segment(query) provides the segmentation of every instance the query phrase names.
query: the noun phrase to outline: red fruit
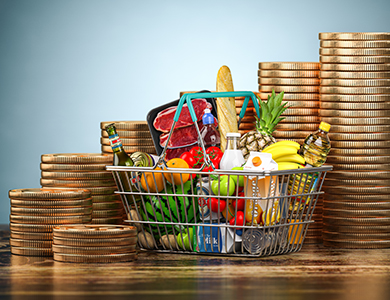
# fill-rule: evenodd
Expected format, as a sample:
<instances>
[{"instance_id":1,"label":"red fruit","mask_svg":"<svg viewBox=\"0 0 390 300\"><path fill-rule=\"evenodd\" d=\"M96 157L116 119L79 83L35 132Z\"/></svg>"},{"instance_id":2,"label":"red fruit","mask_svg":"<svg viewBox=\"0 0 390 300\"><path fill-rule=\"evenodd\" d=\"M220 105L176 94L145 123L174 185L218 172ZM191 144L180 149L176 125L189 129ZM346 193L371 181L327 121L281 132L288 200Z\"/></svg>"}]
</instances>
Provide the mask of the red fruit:
<instances>
[{"instance_id":1,"label":"red fruit","mask_svg":"<svg viewBox=\"0 0 390 300\"><path fill-rule=\"evenodd\" d=\"M221 200L216 198L211 198L211 211L213 212L217 212L218 214L218 205L219 207L219 212L222 212L226 207L226 202L225 200Z\"/></svg>"},{"instance_id":2,"label":"red fruit","mask_svg":"<svg viewBox=\"0 0 390 300\"><path fill-rule=\"evenodd\" d=\"M244 211L245 207L245 199L240 198L238 199L233 201L233 205L235 209L236 206L237 204L237 210L240 211Z\"/></svg>"},{"instance_id":3,"label":"red fruit","mask_svg":"<svg viewBox=\"0 0 390 300\"><path fill-rule=\"evenodd\" d=\"M237 213L236 217L231 219L229 222L230 225L232 226L236 225L239 226L243 226L244 222L244 213L241 211L237 211ZM236 229L240 229L242 228L238 228Z\"/></svg>"}]
</instances>

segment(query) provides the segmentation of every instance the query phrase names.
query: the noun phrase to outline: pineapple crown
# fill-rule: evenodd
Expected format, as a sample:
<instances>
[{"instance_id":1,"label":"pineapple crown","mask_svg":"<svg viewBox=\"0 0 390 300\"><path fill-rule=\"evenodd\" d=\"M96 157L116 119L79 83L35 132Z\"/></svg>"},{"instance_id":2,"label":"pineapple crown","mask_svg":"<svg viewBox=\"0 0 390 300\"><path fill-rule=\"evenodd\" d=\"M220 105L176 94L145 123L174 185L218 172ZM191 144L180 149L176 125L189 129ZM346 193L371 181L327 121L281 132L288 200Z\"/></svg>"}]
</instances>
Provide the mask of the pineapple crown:
<instances>
[{"instance_id":1,"label":"pineapple crown","mask_svg":"<svg viewBox=\"0 0 390 300\"><path fill-rule=\"evenodd\" d=\"M280 116L288 107L285 106L289 103L287 102L282 103L284 93L283 91L276 96L275 92L273 88L271 96L269 94L267 101L263 101L257 96L260 106L260 118L256 117L255 126L256 124L256 130L263 134L270 135L274 132L276 125L285 118Z\"/></svg>"}]
</instances>

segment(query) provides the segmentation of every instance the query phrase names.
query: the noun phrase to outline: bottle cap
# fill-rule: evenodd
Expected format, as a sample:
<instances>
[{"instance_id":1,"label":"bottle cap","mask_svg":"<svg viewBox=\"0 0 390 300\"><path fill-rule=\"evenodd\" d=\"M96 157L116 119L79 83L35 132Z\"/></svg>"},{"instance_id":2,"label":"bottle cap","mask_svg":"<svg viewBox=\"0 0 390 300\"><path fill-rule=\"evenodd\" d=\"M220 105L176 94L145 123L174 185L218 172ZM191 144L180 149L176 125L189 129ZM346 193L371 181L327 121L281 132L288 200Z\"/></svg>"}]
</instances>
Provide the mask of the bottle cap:
<instances>
[{"instance_id":1,"label":"bottle cap","mask_svg":"<svg viewBox=\"0 0 390 300\"><path fill-rule=\"evenodd\" d=\"M207 108L204 110L204 114L202 118L202 121L204 125L210 124L214 124L214 117L211 113L210 109Z\"/></svg>"},{"instance_id":2,"label":"bottle cap","mask_svg":"<svg viewBox=\"0 0 390 300\"><path fill-rule=\"evenodd\" d=\"M319 130L320 129L324 131L329 132L331 125L325 122L321 122L319 126Z\"/></svg>"},{"instance_id":3,"label":"bottle cap","mask_svg":"<svg viewBox=\"0 0 390 300\"><path fill-rule=\"evenodd\" d=\"M234 132L230 132L226 134L227 139L229 137L235 137L240 138L241 136L241 134L239 133Z\"/></svg>"}]
</instances>

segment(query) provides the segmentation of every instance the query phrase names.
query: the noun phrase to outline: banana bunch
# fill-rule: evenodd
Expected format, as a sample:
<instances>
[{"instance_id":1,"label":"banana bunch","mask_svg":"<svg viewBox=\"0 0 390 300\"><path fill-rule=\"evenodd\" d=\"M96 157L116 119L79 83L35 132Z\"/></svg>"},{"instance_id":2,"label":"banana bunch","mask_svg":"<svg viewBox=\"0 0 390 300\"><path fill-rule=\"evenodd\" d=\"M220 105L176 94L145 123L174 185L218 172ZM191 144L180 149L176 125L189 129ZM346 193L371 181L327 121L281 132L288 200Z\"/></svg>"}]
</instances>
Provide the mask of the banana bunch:
<instances>
[{"instance_id":1,"label":"banana bunch","mask_svg":"<svg viewBox=\"0 0 390 300\"><path fill-rule=\"evenodd\" d=\"M299 143L292 141L287 140L285 141L281 141L274 143L262 150L263 153L268 153L272 154L272 159L278 163L278 170L285 170L302 168L305 163L305 159L297 153L300 148Z\"/></svg>"}]
</instances>

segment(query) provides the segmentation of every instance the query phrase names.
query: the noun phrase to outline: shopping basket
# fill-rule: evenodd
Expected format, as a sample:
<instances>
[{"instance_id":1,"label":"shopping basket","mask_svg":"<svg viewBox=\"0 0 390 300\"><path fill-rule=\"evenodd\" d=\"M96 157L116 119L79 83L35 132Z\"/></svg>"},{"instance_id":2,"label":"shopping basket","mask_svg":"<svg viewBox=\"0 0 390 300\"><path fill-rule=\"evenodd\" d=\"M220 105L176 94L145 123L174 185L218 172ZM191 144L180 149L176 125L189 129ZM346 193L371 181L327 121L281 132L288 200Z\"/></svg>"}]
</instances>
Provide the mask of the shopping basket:
<instances>
[{"instance_id":1,"label":"shopping basket","mask_svg":"<svg viewBox=\"0 0 390 300\"><path fill-rule=\"evenodd\" d=\"M288 170L255 172L249 171L215 169L206 153L204 143L199 139L204 155L204 163L200 169L176 168L168 168L164 160L168 142L155 165L151 167L136 167L106 166L107 170L112 171L115 180L128 218L126 222L138 227L139 245L141 249L161 252L256 257L285 254L299 251L302 247L309 225L313 222L311 218L321 191L322 185L327 172L332 170L332 166L325 166ZM244 111L250 98L258 108L255 95L251 92L226 92L224 93L204 93L184 94L180 99L168 139L170 139L175 124L178 120L183 106L186 102L199 137L200 133L191 100L195 98L245 96ZM213 168L213 172L203 172L209 165ZM244 116L245 110L239 117Z\"/></svg>"}]
</instances>

